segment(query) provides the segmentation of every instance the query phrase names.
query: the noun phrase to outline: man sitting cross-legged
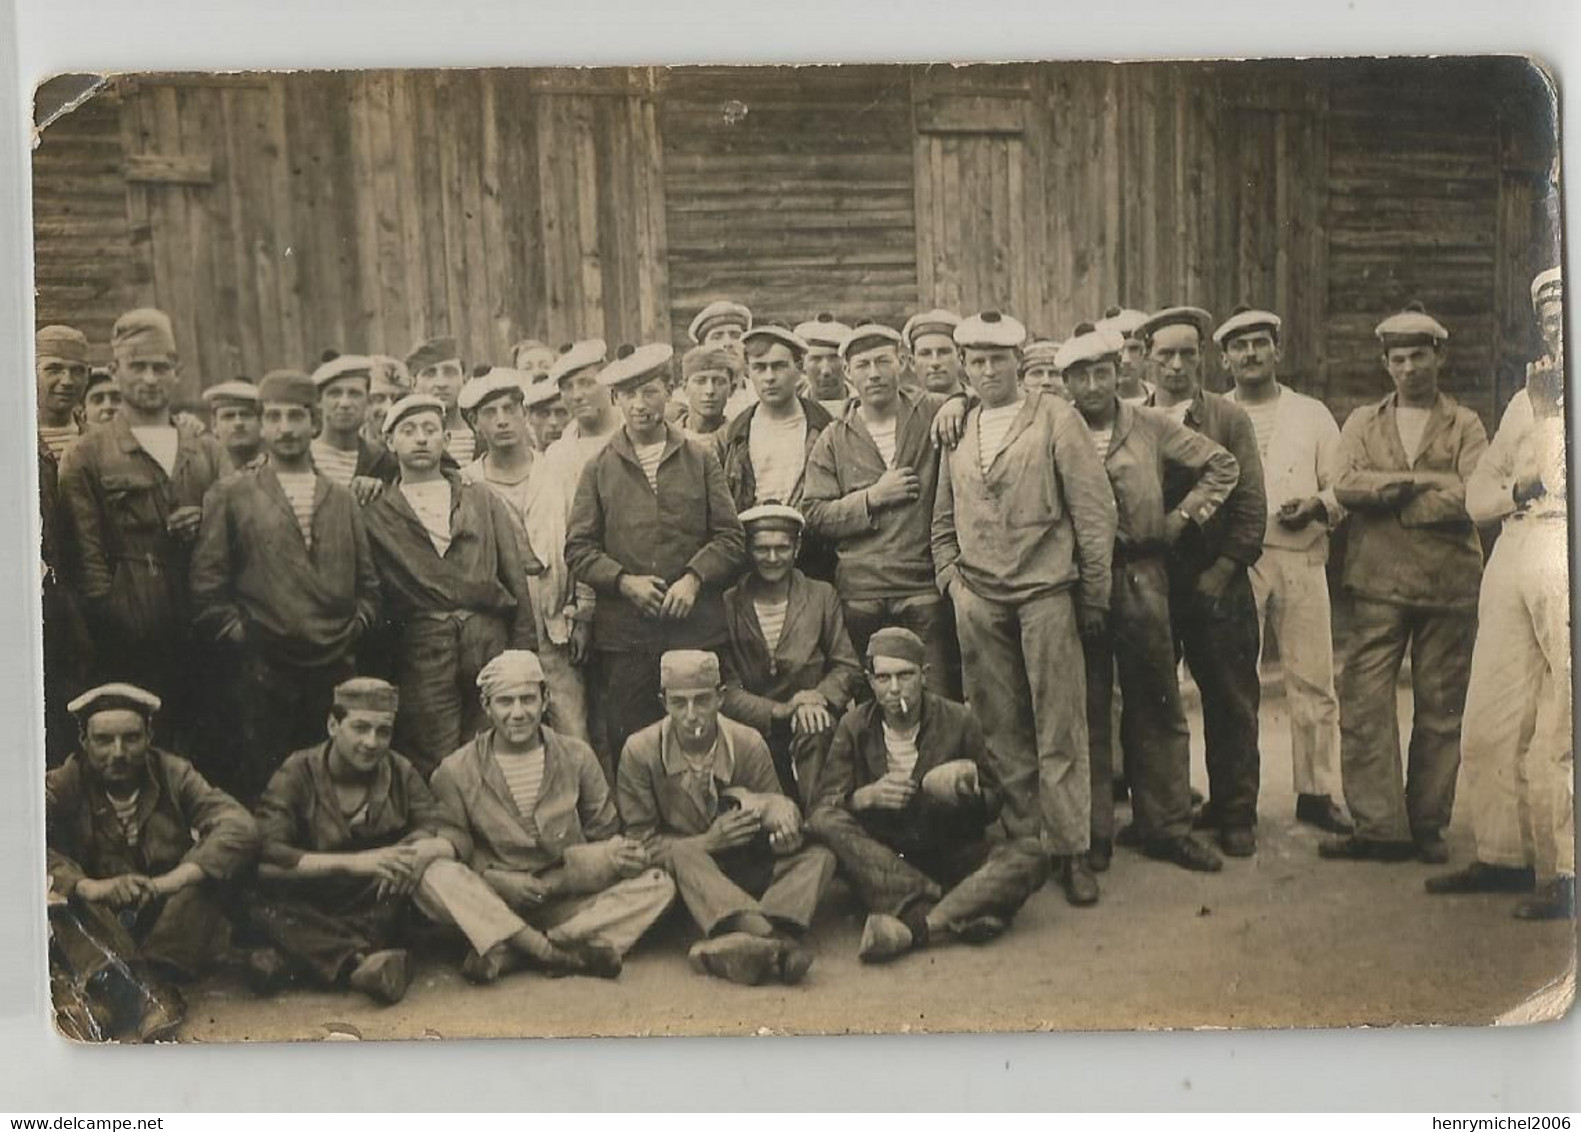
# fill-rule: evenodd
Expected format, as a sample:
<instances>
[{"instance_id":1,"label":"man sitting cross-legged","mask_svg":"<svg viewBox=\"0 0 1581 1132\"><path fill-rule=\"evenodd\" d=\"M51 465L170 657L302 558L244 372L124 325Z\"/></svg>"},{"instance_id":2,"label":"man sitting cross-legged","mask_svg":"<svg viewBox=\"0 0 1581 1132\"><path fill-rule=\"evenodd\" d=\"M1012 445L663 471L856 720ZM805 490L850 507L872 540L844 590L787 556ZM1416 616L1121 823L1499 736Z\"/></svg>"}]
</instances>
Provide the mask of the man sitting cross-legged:
<instances>
[{"instance_id":1,"label":"man sitting cross-legged","mask_svg":"<svg viewBox=\"0 0 1581 1132\"><path fill-rule=\"evenodd\" d=\"M396 687L380 680L359 676L336 687L326 742L292 754L275 774L257 810L263 845L259 894L251 910L253 926L279 950L259 949L248 957L254 990L273 991L299 968L324 985L352 987L385 1004L402 999L411 977L408 952L400 946L412 904L432 920L457 926L480 956L505 943L551 973L619 974L619 959L608 947L590 943L572 951L555 946L521 920L478 875L455 859L468 849L467 835L450 822L411 763L389 748L399 700Z\"/></svg>"},{"instance_id":2,"label":"man sitting cross-legged","mask_svg":"<svg viewBox=\"0 0 1581 1132\"><path fill-rule=\"evenodd\" d=\"M980 726L968 708L924 690L926 646L914 632L890 626L876 631L868 642L867 666L874 699L851 709L840 722L821 776L808 829L833 851L869 910L858 953L863 962L883 962L948 937L980 944L1001 934L1024 902L1047 879L1048 863L1035 837L990 844L984 831L997 817L1003 800Z\"/></svg>"},{"instance_id":3,"label":"man sitting cross-legged","mask_svg":"<svg viewBox=\"0 0 1581 1132\"><path fill-rule=\"evenodd\" d=\"M432 777L431 788L453 824L465 831L471 847L470 865L514 911L556 945L571 947L595 940L622 957L671 905L676 888L666 872L651 866L643 843L619 834L619 820L607 781L592 749L586 743L543 726L549 695L544 668L533 652L510 649L494 658L479 674L478 683L490 727L445 759ZM521 950L503 942L467 963L464 972L476 982L491 982L527 958Z\"/></svg>"}]
</instances>

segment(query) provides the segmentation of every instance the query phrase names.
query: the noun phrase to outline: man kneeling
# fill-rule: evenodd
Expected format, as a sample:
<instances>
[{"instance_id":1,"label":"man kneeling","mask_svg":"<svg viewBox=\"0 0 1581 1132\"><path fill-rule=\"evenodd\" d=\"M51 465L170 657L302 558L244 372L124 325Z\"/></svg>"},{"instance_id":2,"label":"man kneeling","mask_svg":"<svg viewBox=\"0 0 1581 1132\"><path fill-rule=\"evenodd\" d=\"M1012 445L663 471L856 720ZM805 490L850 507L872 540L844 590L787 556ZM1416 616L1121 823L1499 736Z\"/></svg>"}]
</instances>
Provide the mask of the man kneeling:
<instances>
[{"instance_id":1,"label":"man kneeling","mask_svg":"<svg viewBox=\"0 0 1581 1132\"><path fill-rule=\"evenodd\" d=\"M678 650L661 655L660 680L666 718L634 734L627 742L619 764L616 800L629 835L646 839L650 858L673 874L682 901L707 937L689 952L694 970L754 986L772 975L791 985L803 979L813 959L801 942L836 862L823 846L804 846L800 809L782 793L767 744L757 731L719 715L723 694L718 657L708 651Z\"/></svg>"},{"instance_id":2,"label":"man kneeling","mask_svg":"<svg viewBox=\"0 0 1581 1132\"><path fill-rule=\"evenodd\" d=\"M594 940L622 957L665 912L674 899L675 885L663 870L650 866L644 844L619 834L619 820L604 773L589 745L541 725L548 706L545 672L536 653L510 649L491 660L476 678L490 727L446 758L435 772L430 786L451 821L469 836L471 867L514 911L556 945L571 947ZM490 982L522 962L524 953L504 942L468 962L463 971L476 982Z\"/></svg>"},{"instance_id":3,"label":"man kneeling","mask_svg":"<svg viewBox=\"0 0 1581 1132\"><path fill-rule=\"evenodd\" d=\"M336 687L326 743L292 753L273 777L256 811L263 841L259 897L252 910L254 927L275 945L248 956L253 989L267 993L301 969L320 984L352 987L385 1004L403 998L411 976L408 952L400 946L413 904L431 920L459 927L478 957L505 943L552 974L583 973L611 977L619 972L619 957L604 945L588 944L571 951L557 946L522 921L477 874L457 860L469 849L466 834L453 826L411 763L389 748L399 701L397 688L381 680L359 676Z\"/></svg>"},{"instance_id":4,"label":"man kneeling","mask_svg":"<svg viewBox=\"0 0 1581 1132\"><path fill-rule=\"evenodd\" d=\"M1034 838L992 845L983 832L998 816L1002 799L980 726L969 709L924 690L925 650L922 640L907 629L885 627L868 642L867 666L874 699L849 711L839 723L817 790L817 801L808 823L812 835L830 846L869 910L859 949L863 962L883 962L948 937L981 944L1001 934L1024 902L1047 879L1048 861Z\"/></svg>"}]
</instances>

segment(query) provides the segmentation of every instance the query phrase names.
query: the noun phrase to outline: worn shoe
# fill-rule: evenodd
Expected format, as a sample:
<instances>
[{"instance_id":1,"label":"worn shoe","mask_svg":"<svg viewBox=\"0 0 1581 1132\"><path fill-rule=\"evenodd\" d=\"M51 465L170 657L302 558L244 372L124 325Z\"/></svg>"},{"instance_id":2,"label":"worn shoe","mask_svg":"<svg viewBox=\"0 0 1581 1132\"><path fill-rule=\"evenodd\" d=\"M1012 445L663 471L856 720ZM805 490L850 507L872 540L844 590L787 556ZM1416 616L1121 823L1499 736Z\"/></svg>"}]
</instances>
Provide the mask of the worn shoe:
<instances>
[{"instance_id":1,"label":"worn shoe","mask_svg":"<svg viewBox=\"0 0 1581 1132\"><path fill-rule=\"evenodd\" d=\"M1534 921L1546 921L1570 919L1575 918L1575 877L1556 877L1543 886L1533 899L1520 902L1515 908L1513 914L1518 919Z\"/></svg>"},{"instance_id":2,"label":"worn shoe","mask_svg":"<svg viewBox=\"0 0 1581 1132\"><path fill-rule=\"evenodd\" d=\"M712 975L742 985L757 986L778 970L782 947L779 941L741 932L736 932L700 941L689 950L688 961L697 973Z\"/></svg>"},{"instance_id":3,"label":"worn shoe","mask_svg":"<svg viewBox=\"0 0 1581 1132\"><path fill-rule=\"evenodd\" d=\"M545 965L545 973L554 978L578 975L606 979L617 979L622 972L623 964L620 954L614 946L602 940L591 939L561 946L559 950L563 956Z\"/></svg>"},{"instance_id":4,"label":"worn shoe","mask_svg":"<svg viewBox=\"0 0 1581 1132\"><path fill-rule=\"evenodd\" d=\"M363 958L352 971L349 980L350 986L382 1004L390 1005L401 1001L410 985L411 969L409 954L406 950L393 949L374 952Z\"/></svg>"},{"instance_id":5,"label":"worn shoe","mask_svg":"<svg viewBox=\"0 0 1581 1132\"><path fill-rule=\"evenodd\" d=\"M1094 905L1099 901L1100 891L1096 878L1088 865L1084 854L1074 854L1061 859L1057 865L1059 880L1069 904L1080 907Z\"/></svg>"},{"instance_id":6,"label":"worn shoe","mask_svg":"<svg viewBox=\"0 0 1581 1132\"><path fill-rule=\"evenodd\" d=\"M1106 872L1110 867L1113 853L1113 839L1099 839L1093 841L1087 853L1087 866L1094 873Z\"/></svg>"},{"instance_id":7,"label":"worn shoe","mask_svg":"<svg viewBox=\"0 0 1581 1132\"><path fill-rule=\"evenodd\" d=\"M1254 828L1243 826L1221 828L1218 839L1220 848L1226 857L1247 858L1256 854L1256 837Z\"/></svg>"},{"instance_id":8,"label":"worn shoe","mask_svg":"<svg viewBox=\"0 0 1581 1132\"><path fill-rule=\"evenodd\" d=\"M291 975L289 962L281 952L271 946L248 949L242 957L242 974L250 990L255 996L268 997L277 994L289 984Z\"/></svg>"},{"instance_id":9,"label":"worn shoe","mask_svg":"<svg viewBox=\"0 0 1581 1132\"><path fill-rule=\"evenodd\" d=\"M991 914L984 914L968 920L956 927L953 933L957 939L969 944L978 945L986 943L1001 936L1009 928L1009 922L1003 917Z\"/></svg>"},{"instance_id":10,"label":"worn shoe","mask_svg":"<svg viewBox=\"0 0 1581 1132\"><path fill-rule=\"evenodd\" d=\"M1138 825L1133 821L1120 828L1113 839L1113 844L1117 846L1134 849L1143 848L1143 839Z\"/></svg>"},{"instance_id":11,"label":"worn shoe","mask_svg":"<svg viewBox=\"0 0 1581 1132\"><path fill-rule=\"evenodd\" d=\"M1524 893L1534 892L1536 887L1535 872L1531 867L1517 867L1490 865L1479 861L1475 861L1458 871L1429 878L1423 884L1429 894Z\"/></svg>"},{"instance_id":12,"label":"worn shoe","mask_svg":"<svg viewBox=\"0 0 1581 1132\"><path fill-rule=\"evenodd\" d=\"M888 962L912 950L914 943L913 934L904 922L897 917L885 914L875 913L866 917L858 950L858 957L861 962L873 964Z\"/></svg>"},{"instance_id":13,"label":"worn shoe","mask_svg":"<svg viewBox=\"0 0 1581 1132\"><path fill-rule=\"evenodd\" d=\"M155 982L150 984L148 990L148 1000L137 1027L137 1040L145 1044L174 1040L186 1013L186 1006L183 998L177 989L167 984Z\"/></svg>"},{"instance_id":14,"label":"worn shoe","mask_svg":"<svg viewBox=\"0 0 1581 1132\"><path fill-rule=\"evenodd\" d=\"M813 963L813 953L798 940L787 937L781 937L776 941L781 945L776 965L776 972L781 983L788 986L794 986L803 981Z\"/></svg>"},{"instance_id":15,"label":"worn shoe","mask_svg":"<svg viewBox=\"0 0 1581 1132\"><path fill-rule=\"evenodd\" d=\"M1151 842L1145 849L1146 855L1154 859L1167 861L1190 871L1209 872L1221 871L1223 864L1221 857L1213 848L1192 836L1187 835Z\"/></svg>"},{"instance_id":16,"label":"worn shoe","mask_svg":"<svg viewBox=\"0 0 1581 1132\"><path fill-rule=\"evenodd\" d=\"M1297 821L1340 836L1347 836L1354 833L1354 827L1342 810L1328 795L1302 794L1297 797L1295 813Z\"/></svg>"},{"instance_id":17,"label":"worn shoe","mask_svg":"<svg viewBox=\"0 0 1581 1132\"><path fill-rule=\"evenodd\" d=\"M1437 834L1431 834L1415 839L1415 853L1420 862L1436 865L1449 863L1449 850L1441 835Z\"/></svg>"},{"instance_id":18,"label":"worn shoe","mask_svg":"<svg viewBox=\"0 0 1581 1132\"><path fill-rule=\"evenodd\" d=\"M461 965L461 972L468 981L480 985L486 985L523 966L525 962L524 957L507 943L499 943L482 954L470 949Z\"/></svg>"},{"instance_id":19,"label":"worn shoe","mask_svg":"<svg viewBox=\"0 0 1581 1132\"><path fill-rule=\"evenodd\" d=\"M1416 857L1416 846L1411 842L1381 841L1352 836L1331 838L1319 843L1318 854L1325 859L1338 860L1376 861L1394 863L1408 861Z\"/></svg>"}]
</instances>

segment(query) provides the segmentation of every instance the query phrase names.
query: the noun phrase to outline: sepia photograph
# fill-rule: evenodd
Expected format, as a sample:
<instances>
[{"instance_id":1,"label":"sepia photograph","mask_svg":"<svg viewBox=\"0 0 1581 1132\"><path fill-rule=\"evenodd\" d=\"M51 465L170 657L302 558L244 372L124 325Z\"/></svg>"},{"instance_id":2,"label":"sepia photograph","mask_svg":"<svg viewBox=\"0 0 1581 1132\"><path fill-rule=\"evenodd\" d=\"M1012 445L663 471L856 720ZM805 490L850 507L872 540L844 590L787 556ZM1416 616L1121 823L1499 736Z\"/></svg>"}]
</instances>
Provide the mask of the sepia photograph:
<instances>
[{"instance_id":1,"label":"sepia photograph","mask_svg":"<svg viewBox=\"0 0 1581 1132\"><path fill-rule=\"evenodd\" d=\"M1533 1025L1563 1019L1575 1000L1575 829L1559 106L1555 76L1530 56L60 74L36 87L31 175L43 671L43 770L49 999L58 1034L80 1044Z\"/></svg>"}]
</instances>

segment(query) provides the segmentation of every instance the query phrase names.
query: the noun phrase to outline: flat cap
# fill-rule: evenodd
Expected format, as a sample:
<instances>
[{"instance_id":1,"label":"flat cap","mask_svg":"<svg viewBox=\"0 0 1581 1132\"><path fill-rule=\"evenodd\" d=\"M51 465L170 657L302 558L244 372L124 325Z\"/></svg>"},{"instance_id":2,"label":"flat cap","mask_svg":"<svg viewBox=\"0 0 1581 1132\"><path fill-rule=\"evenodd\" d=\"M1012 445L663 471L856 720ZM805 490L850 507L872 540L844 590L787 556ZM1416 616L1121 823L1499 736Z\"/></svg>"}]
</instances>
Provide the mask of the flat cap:
<instances>
[{"instance_id":1,"label":"flat cap","mask_svg":"<svg viewBox=\"0 0 1581 1132\"><path fill-rule=\"evenodd\" d=\"M841 358L848 359L853 355L884 345L900 346L903 336L891 327L879 323L865 322L854 328L838 348Z\"/></svg>"},{"instance_id":2,"label":"flat cap","mask_svg":"<svg viewBox=\"0 0 1581 1132\"><path fill-rule=\"evenodd\" d=\"M989 310L963 320L953 331L953 339L959 347L998 348L1018 348L1026 341L1027 333L1023 324L1013 317L996 310Z\"/></svg>"},{"instance_id":3,"label":"flat cap","mask_svg":"<svg viewBox=\"0 0 1581 1132\"><path fill-rule=\"evenodd\" d=\"M112 351L118 356L126 358L172 356L176 355L176 345L171 319L163 312L153 308L140 308L121 314L112 327L111 342Z\"/></svg>"},{"instance_id":4,"label":"flat cap","mask_svg":"<svg viewBox=\"0 0 1581 1132\"><path fill-rule=\"evenodd\" d=\"M83 333L72 327L61 325L50 325L41 328L36 332L35 347L37 358L51 357L70 362L88 363L88 341Z\"/></svg>"},{"instance_id":5,"label":"flat cap","mask_svg":"<svg viewBox=\"0 0 1581 1132\"><path fill-rule=\"evenodd\" d=\"M617 357L598 373L598 383L612 390L635 387L661 376L661 372L670 364L674 354L673 347L666 343L650 343L635 347L621 347L617 352Z\"/></svg>"},{"instance_id":6,"label":"flat cap","mask_svg":"<svg viewBox=\"0 0 1581 1132\"><path fill-rule=\"evenodd\" d=\"M239 380L220 383L206 388L201 395L204 401L214 407L229 404L246 404L256 409L260 405L259 388L251 382Z\"/></svg>"},{"instance_id":7,"label":"flat cap","mask_svg":"<svg viewBox=\"0 0 1581 1132\"><path fill-rule=\"evenodd\" d=\"M1211 313L1202 308L1181 305L1163 308L1147 317L1132 335L1146 341L1160 330L1173 325L1187 325L1197 329L1200 340L1207 341L1213 321Z\"/></svg>"},{"instance_id":8,"label":"flat cap","mask_svg":"<svg viewBox=\"0 0 1581 1132\"><path fill-rule=\"evenodd\" d=\"M1057 355L1061 345L1060 341L1033 336L1023 347L1021 365L1022 372L1035 365L1057 365Z\"/></svg>"},{"instance_id":9,"label":"flat cap","mask_svg":"<svg viewBox=\"0 0 1581 1132\"><path fill-rule=\"evenodd\" d=\"M1562 273L1561 268L1556 266L1545 270L1536 275L1531 286L1531 296L1534 309L1549 300L1562 300L1563 294Z\"/></svg>"},{"instance_id":10,"label":"flat cap","mask_svg":"<svg viewBox=\"0 0 1581 1132\"><path fill-rule=\"evenodd\" d=\"M426 339L413 347L405 360L409 371L415 376L423 370L449 360L461 360L456 338L449 336L439 336Z\"/></svg>"},{"instance_id":11,"label":"flat cap","mask_svg":"<svg viewBox=\"0 0 1581 1132\"><path fill-rule=\"evenodd\" d=\"M130 683L115 682L101 685L85 691L67 704L67 711L74 716L84 719L100 711L115 710L133 710L146 717L160 710L162 702L158 696Z\"/></svg>"},{"instance_id":12,"label":"flat cap","mask_svg":"<svg viewBox=\"0 0 1581 1132\"><path fill-rule=\"evenodd\" d=\"M603 366L608 348L603 339L578 340L563 349L548 372L547 379L557 384L574 373L592 366Z\"/></svg>"},{"instance_id":13,"label":"flat cap","mask_svg":"<svg viewBox=\"0 0 1581 1132\"><path fill-rule=\"evenodd\" d=\"M283 369L269 372L262 378L257 388L257 395L260 405L271 402L302 405L311 408L319 404L319 390L310 377L298 370Z\"/></svg>"},{"instance_id":14,"label":"flat cap","mask_svg":"<svg viewBox=\"0 0 1581 1132\"><path fill-rule=\"evenodd\" d=\"M701 650L672 650L662 653L660 660L660 676L661 688L667 691L678 690L699 690L716 688L721 684L720 663L715 653Z\"/></svg>"},{"instance_id":15,"label":"flat cap","mask_svg":"<svg viewBox=\"0 0 1581 1132\"><path fill-rule=\"evenodd\" d=\"M459 391L457 402L459 408L470 411L481 407L487 402L502 396L520 396L525 404L525 391L528 380L526 375L520 371L505 367L491 367L485 374L468 380Z\"/></svg>"},{"instance_id":16,"label":"flat cap","mask_svg":"<svg viewBox=\"0 0 1581 1132\"><path fill-rule=\"evenodd\" d=\"M914 349L916 337L926 334L941 334L951 338L963 319L955 312L942 308L936 308L929 311L915 314L907 320L900 333L900 337L908 349Z\"/></svg>"},{"instance_id":17,"label":"flat cap","mask_svg":"<svg viewBox=\"0 0 1581 1132\"><path fill-rule=\"evenodd\" d=\"M1420 302L1411 302L1400 312L1385 319L1377 325L1374 332L1385 349L1408 346L1441 344L1449 338L1449 331L1428 314Z\"/></svg>"},{"instance_id":18,"label":"flat cap","mask_svg":"<svg viewBox=\"0 0 1581 1132\"><path fill-rule=\"evenodd\" d=\"M1091 323L1082 323L1076 327L1071 338L1059 346L1053 361L1055 368L1062 374L1074 366L1107 358L1118 359L1124 347L1124 338L1118 331L1103 329Z\"/></svg>"},{"instance_id":19,"label":"flat cap","mask_svg":"<svg viewBox=\"0 0 1581 1132\"><path fill-rule=\"evenodd\" d=\"M1136 337L1141 327L1148 319L1147 312L1118 306L1112 306L1105 309L1103 318L1096 321L1095 328L1110 330L1120 334L1124 338Z\"/></svg>"},{"instance_id":20,"label":"flat cap","mask_svg":"<svg viewBox=\"0 0 1581 1132\"><path fill-rule=\"evenodd\" d=\"M688 349L682 359L682 379L686 379L697 373L714 372L725 372L733 378L740 376L742 368L740 361L735 353L718 345L697 345Z\"/></svg>"},{"instance_id":21,"label":"flat cap","mask_svg":"<svg viewBox=\"0 0 1581 1132\"><path fill-rule=\"evenodd\" d=\"M333 704L349 711L371 711L389 713L397 713L399 705L399 693L397 687L381 679L364 676L350 678L336 686L333 692Z\"/></svg>"},{"instance_id":22,"label":"flat cap","mask_svg":"<svg viewBox=\"0 0 1581 1132\"><path fill-rule=\"evenodd\" d=\"M545 683L546 677L540 659L533 651L513 649L500 652L482 668L476 678L476 685L485 696L491 696L512 687Z\"/></svg>"},{"instance_id":23,"label":"flat cap","mask_svg":"<svg viewBox=\"0 0 1581 1132\"><path fill-rule=\"evenodd\" d=\"M828 312L821 312L812 319L802 322L794 327L794 333L811 347L820 347L830 349L838 349L851 332L851 327L837 320Z\"/></svg>"},{"instance_id":24,"label":"flat cap","mask_svg":"<svg viewBox=\"0 0 1581 1132\"><path fill-rule=\"evenodd\" d=\"M926 649L920 637L912 631L901 627L891 626L878 629L869 639L867 647L867 657L869 661L879 657L886 657L910 662L921 668L926 666Z\"/></svg>"},{"instance_id":25,"label":"flat cap","mask_svg":"<svg viewBox=\"0 0 1581 1132\"><path fill-rule=\"evenodd\" d=\"M365 355L342 354L322 364L313 371L311 378L315 386L321 389L333 382L342 378L363 378L371 388L374 370L377 364L373 358Z\"/></svg>"},{"instance_id":26,"label":"flat cap","mask_svg":"<svg viewBox=\"0 0 1581 1132\"><path fill-rule=\"evenodd\" d=\"M749 343L756 341L766 341L785 345L798 357L805 355L808 349L808 343L788 327L772 323L757 324L745 331L742 337L742 346L744 350Z\"/></svg>"},{"instance_id":27,"label":"flat cap","mask_svg":"<svg viewBox=\"0 0 1581 1132\"><path fill-rule=\"evenodd\" d=\"M1232 338L1258 330L1266 330L1277 337L1283 322L1279 316L1269 311L1256 309L1241 305L1234 310L1229 318L1214 331L1212 336L1215 343L1222 347Z\"/></svg>"},{"instance_id":28,"label":"flat cap","mask_svg":"<svg viewBox=\"0 0 1581 1132\"><path fill-rule=\"evenodd\" d=\"M798 508L780 503L767 503L754 506L740 513L739 520L750 535L753 530L785 530L791 533L799 533L805 525L805 520Z\"/></svg>"},{"instance_id":29,"label":"flat cap","mask_svg":"<svg viewBox=\"0 0 1581 1132\"><path fill-rule=\"evenodd\" d=\"M443 423L446 413L446 407L439 399L430 395L413 393L405 396L391 406L387 412L381 430L387 435L391 435L402 420L419 413L432 412L439 416Z\"/></svg>"},{"instance_id":30,"label":"flat cap","mask_svg":"<svg viewBox=\"0 0 1581 1132\"><path fill-rule=\"evenodd\" d=\"M694 343L700 343L709 330L718 325L738 325L744 330L752 326L752 314L749 308L738 302L730 300L717 300L704 307L691 322L688 330L689 336Z\"/></svg>"}]
</instances>

